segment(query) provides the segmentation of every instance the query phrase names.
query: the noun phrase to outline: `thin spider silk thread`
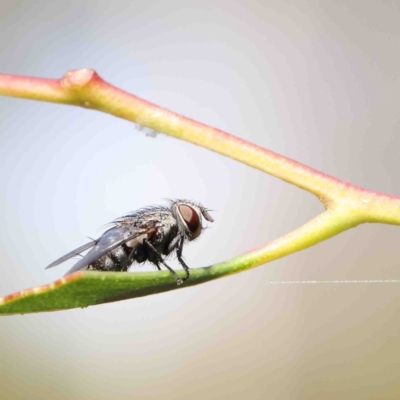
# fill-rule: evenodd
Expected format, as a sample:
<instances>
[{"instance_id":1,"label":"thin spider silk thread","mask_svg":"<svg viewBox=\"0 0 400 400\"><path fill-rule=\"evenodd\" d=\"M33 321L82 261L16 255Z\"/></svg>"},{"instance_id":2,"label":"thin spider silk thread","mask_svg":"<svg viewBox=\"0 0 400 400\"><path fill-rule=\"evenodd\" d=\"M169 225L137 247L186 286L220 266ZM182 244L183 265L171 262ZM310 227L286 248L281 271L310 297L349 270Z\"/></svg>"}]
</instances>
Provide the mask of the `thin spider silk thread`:
<instances>
[{"instance_id":1,"label":"thin spider silk thread","mask_svg":"<svg viewBox=\"0 0 400 400\"><path fill-rule=\"evenodd\" d=\"M302 285L311 284L361 284L394 283L400 283L400 280L336 280L320 281L316 281L308 280L306 281L267 281L266 284L271 285L292 285L299 284L297 285L304 284Z\"/></svg>"}]
</instances>

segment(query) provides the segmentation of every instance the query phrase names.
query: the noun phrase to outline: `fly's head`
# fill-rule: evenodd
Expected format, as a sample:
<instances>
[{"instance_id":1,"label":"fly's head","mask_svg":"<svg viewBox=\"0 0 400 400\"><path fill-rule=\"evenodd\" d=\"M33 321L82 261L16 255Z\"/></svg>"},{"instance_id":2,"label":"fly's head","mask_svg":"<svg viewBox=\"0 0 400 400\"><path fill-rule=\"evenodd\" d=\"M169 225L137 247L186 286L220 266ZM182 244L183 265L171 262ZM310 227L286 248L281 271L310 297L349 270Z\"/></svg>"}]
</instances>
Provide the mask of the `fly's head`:
<instances>
[{"instance_id":1,"label":"fly's head","mask_svg":"<svg viewBox=\"0 0 400 400\"><path fill-rule=\"evenodd\" d=\"M185 200L177 200L173 201L170 208L173 215L177 221L179 231L183 233L186 239L190 241L196 239L200 235L203 228L202 223L202 217L204 217L207 221L212 222L214 221L208 212L207 209L198 203L193 202Z\"/></svg>"}]
</instances>

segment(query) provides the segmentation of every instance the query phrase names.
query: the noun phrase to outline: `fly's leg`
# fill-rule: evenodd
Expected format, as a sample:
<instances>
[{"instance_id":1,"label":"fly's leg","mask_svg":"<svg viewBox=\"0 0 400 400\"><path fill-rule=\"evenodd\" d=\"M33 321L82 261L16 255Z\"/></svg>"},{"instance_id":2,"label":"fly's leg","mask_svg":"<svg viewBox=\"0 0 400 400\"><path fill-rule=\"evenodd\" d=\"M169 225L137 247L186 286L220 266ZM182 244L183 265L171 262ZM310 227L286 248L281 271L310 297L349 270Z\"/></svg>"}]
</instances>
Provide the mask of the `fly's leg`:
<instances>
[{"instance_id":1,"label":"fly's leg","mask_svg":"<svg viewBox=\"0 0 400 400\"><path fill-rule=\"evenodd\" d=\"M182 253L184 241L184 237L181 237L177 250L177 256L178 260L184 269L186 274L186 275L183 279L183 281L186 281L189 277L190 275L189 268L184 261L182 257Z\"/></svg>"},{"instance_id":2,"label":"fly's leg","mask_svg":"<svg viewBox=\"0 0 400 400\"><path fill-rule=\"evenodd\" d=\"M144 239L143 242L144 245L147 246L148 250L158 259L158 263L156 261L155 265L159 268L158 264L159 262L160 263L166 267L173 275L178 285L181 285L183 282L172 268L167 265L164 261L162 257L158 252L148 240Z\"/></svg>"}]
</instances>

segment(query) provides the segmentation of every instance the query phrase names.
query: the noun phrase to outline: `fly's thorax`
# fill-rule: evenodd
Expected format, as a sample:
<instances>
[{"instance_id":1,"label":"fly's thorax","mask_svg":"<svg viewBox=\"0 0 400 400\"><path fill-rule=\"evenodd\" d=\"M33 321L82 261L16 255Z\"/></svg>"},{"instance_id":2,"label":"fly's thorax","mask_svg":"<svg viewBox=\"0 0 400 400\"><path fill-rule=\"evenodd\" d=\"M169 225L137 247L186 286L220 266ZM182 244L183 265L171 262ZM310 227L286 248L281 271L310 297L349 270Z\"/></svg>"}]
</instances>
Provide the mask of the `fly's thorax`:
<instances>
[{"instance_id":1,"label":"fly's thorax","mask_svg":"<svg viewBox=\"0 0 400 400\"><path fill-rule=\"evenodd\" d=\"M176 219L173 216L171 212L169 214L164 216L158 225L156 233L152 239L152 243L157 247L161 249L166 246L175 238L178 233L178 227Z\"/></svg>"}]
</instances>

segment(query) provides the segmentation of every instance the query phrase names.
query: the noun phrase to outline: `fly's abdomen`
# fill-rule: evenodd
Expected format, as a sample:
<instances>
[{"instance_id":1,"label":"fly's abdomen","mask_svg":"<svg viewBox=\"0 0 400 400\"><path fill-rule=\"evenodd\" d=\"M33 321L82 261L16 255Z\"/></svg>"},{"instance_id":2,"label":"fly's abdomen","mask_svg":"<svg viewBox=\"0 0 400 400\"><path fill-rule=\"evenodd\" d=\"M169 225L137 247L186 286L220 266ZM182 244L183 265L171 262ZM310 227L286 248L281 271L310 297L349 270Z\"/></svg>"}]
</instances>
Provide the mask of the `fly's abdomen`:
<instances>
[{"instance_id":1,"label":"fly's abdomen","mask_svg":"<svg viewBox=\"0 0 400 400\"><path fill-rule=\"evenodd\" d=\"M121 245L112 250L108 253L101 257L93 263L87 266L86 270L109 271L127 271L129 267L133 260L129 260L129 256L132 250L127 245Z\"/></svg>"}]
</instances>

